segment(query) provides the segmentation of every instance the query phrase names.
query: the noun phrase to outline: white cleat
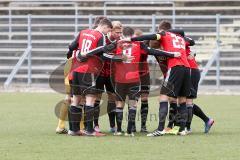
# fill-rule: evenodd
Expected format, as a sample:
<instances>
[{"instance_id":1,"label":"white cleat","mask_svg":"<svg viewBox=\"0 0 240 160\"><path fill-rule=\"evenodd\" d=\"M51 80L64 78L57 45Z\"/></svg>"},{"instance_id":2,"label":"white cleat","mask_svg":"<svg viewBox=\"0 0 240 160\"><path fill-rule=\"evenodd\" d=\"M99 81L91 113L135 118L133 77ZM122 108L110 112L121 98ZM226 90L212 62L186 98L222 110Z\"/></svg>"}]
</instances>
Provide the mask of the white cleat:
<instances>
[{"instance_id":1,"label":"white cleat","mask_svg":"<svg viewBox=\"0 0 240 160\"><path fill-rule=\"evenodd\" d=\"M69 130L67 134L71 136L81 136L82 134L82 132L80 131L75 132L70 130Z\"/></svg>"},{"instance_id":2,"label":"white cleat","mask_svg":"<svg viewBox=\"0 0 240 160\"><path fill-rule=\"evenodd\" d=\"M123 134L123 132L116 132L115 131L114 136L122 136Z\"/></svg>"},{"instance_id":3,"label":"white cleat","mask_svg":"<svg viewBox=\"0 0 240 160\"><path fill-rule=\"evenodd\" d=\"M95 126L94 128L95 132L101 132L100 128L98 127L100 126Z\"/></svg>"},{"instance_id":4,"label":"white cleat","mask_svg":"<svg viewBox=\"0 0 240 160\"><path fill-rule=\"evenodd\" d=\"M147 134L147 137L152 137L163 136L165 133L164 129L163 131L155 130L154 132Z\"/></svg>"},{"instance_id":5,"label":"white cleat","mask_svg":"<svg viewBox=\"0 0 240 160\"><path fill-rule=\"evenodd\" d=\"M188 133L184 130L180 132L178 132L178 135L182 136L186 136L187 134Z\"/></svg>"},{"instance_id":6,"label":"white cleat","mask_svg":"<svg viewBox=\"0 0 240 160\"><path fill-rule=\"evenodd\" d=\"M128 137L134 137L135 136L134 133L130 133L129 135L129 133L125 133L125 135L123 136Z\"/></svg>"},{"instance_id":7,"label":"white cleat","mask_svg":"<svg viewBox=\"0 0 240 160\"><path fill-rule=\"evenodd\" d=\"M190 129L185 129L185 131L187 135L192 133L192 130Z\"/></svg>"}]
</instances>

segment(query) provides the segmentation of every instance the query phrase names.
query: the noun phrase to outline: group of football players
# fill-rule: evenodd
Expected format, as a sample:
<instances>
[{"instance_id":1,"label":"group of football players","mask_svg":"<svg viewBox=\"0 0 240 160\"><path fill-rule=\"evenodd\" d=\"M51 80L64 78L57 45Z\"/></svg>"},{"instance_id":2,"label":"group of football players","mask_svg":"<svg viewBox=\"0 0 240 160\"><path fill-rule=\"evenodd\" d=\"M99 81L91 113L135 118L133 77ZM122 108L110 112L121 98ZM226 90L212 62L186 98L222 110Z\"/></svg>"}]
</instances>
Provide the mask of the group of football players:
<instances>
[{"instance_id":1,"label":"group of football players","mask_svg":"<svg viewBox=\"0 0 240 160\"><path fill-rule=\"evenodd\" d=\"M170 21L160 21L157 34L143 35L141 30L122 26L121 22L117 21L111 21L106 17L96 17L93 29L85 29L80 31L78 35L70 45L67 55L68 60L65 66L64 72L66 89L67 96L60 110L59 121L56 132L60 134L64 133L74 136L106 136L100 131L99 118L100 111L104 108L101 105L102 93L106 92L108 96L107 106L107 111L109 119L110 132L117 136L133 136L136 131L136 115L138 100L141 99L141 128L140 132L147 133L147 136L161 136L165 134L186 135L191 133L191 125L193 114L199 117L203 120L205 127L204 133L208 133L214 122L214 120L205 115L199 106L193 103L193 99L197 98L198 83L200 78L200 72L193 53L189 48L195 44L194 40L186 36L183 30L177 29L172 29ZM159 65L164 78L159 90L159 121L157 129L149 134L146 125L149 105L148 104L148 97L150 90L150 71L148 61L148 55L154 56ZM123 112L125 101L128 106L127 127L125 133L122 128ZM65 126L65 120L68 115L69 129L67 130ZM169 113L169 123L165 129L165 122Z\"/></svg>"}]
</instances>

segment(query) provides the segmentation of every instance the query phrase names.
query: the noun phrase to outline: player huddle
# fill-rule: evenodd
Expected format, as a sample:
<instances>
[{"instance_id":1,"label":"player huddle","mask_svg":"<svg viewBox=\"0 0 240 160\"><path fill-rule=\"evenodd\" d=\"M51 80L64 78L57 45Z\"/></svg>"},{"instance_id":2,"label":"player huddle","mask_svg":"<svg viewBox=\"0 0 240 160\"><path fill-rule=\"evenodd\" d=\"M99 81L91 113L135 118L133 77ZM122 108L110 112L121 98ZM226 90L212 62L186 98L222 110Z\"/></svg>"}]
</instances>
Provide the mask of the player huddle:
<instances>
[{"instance_id":1,"label":"player huddle","mask_svg":"<svg viewBox=\"0 0 240 160\"><path fill-rule=\"evenodd\" d=\"M135 123L138 100L141 98L141 132L147 133L147 136L161 136L165 134L188 135L191 131L191 123L193 115L200 117L204 121L205 127L205 133L208 133L215 120L206 116L202 110L197 105L193 103L193 99L197 98L198 83L200 78L200 73L195 58L190 49L195 43L191 38L186 36L183 30L171 29L171 25L168 21L163 21L159 24L158 33L149 35L142 35L140 30L122 26L121 22L117 21L111 22L107 17L96 17L94 24L94 29L87 29L81 30L75 40L69 46L69 51L67 55L68 60L66 64L64 73L65 77L66 92L67 94L64 105L61 107L59 121L56 133L67 133L74 136L84 135L85 136L106 136L100 130L98 119L101 108L100 103L103 92L107 92L108 98L107 109L110 127L110 131L116 136L133 136L136 131L136 127ZM164 76L164 79L159 92L159 122L158 127L155 131L148 133L146 125L148 110L148 97L150 89L150 73L147 59L149 55L154 55ZM123 112L125 101L128 96L128 110L127 127L125 133L122 128ZM64 121L68 113L69 123L69 130L66 130ZM165 128L165 122L169 112L169 122L167 128Z\"/></svg>"}]
</instances>

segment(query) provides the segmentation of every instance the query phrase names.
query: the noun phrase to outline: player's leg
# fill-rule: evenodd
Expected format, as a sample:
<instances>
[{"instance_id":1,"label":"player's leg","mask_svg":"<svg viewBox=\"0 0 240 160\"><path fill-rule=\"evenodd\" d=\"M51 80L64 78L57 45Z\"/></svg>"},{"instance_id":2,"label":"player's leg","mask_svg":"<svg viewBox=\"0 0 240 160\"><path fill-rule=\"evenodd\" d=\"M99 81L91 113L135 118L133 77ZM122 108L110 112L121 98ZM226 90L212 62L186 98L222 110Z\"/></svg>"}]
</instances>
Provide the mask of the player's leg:
<instances>
[{"instance_id":1,"label":"player's leg","mask_svg":"<svg viewBox=\"0 0 240 160\"><path fill-rule=\"evenodd\" d=\"M84 80L84 82L87 87L84 91L83 94L84 94L86 98L86 102L84 107L85 109L85 113L86 117L85 122L86 120L86 135L91 136L104 136L106 135L98 132L95 132L94 127L94 112L95 110L94 105L96 101L97 97L97 96L100 92L99 91L96 87L95 79L96 79L94 74L87 73L87 74L82 75L82 77Z\"/></svg>"},{"instance_id":2,"label":"player's leg","mask_svg":"<svg viewBox=\"0 0 240 160\"><path fill-rule=\"evenodd\" d=\"M68 111L68 107L70 106L71 102L71 95L66 95L65 100L61 103L58 120L58 124L56 129L56 133L59 134L66 134L67 132L67 130L65 126L65 122L67 117Z\"/></svg>"},{"instance_id":3,"label":"player's leg","mask_svg":"<svg viewBox=\"0 0 240 160\"><path fill-rule=\"evenodd\" d=\"M141 112L140 110L141 116L141 132L147 132L146 124L148 113L148 99L150 88L150 75L149 73L140 77L141 83Z\"/></svg>"},{"instance_id":4,"label":"player's leg","mask_svg":"<svg viewBox=\"0 0 240 160\"><path fill-rule=\"evenodd\" d=\"M168 105L169 97L176 97L176 94L177 96L180 89L178 84L179 82L179 75L181 75L182 74L177 74L178 70L179 70L178 67L174 67L169 69L168 70L166 76L160 90L160 94L159 99L160 100L159 107L159 121L158 128L153 132L147 135L148 136L152 137L153 136L161 136L165 134L165 130L164 129L165 125L166 117L168 113Z\"/></svg>"},{"instance_id":5,"label":"player's leg","mask_svg":"<svg viewBox=\"0 0 240 160\"><path fill-rule=\"evenodd\" d=\"M179 133L180 135L184 135L186 134L185 129L188 116L187 109L186 101L186 97L178 97L179 106L177 108L178 116L176 117L176 121L180 128L179 129Z\"/></svg>"},{"instance_id":6,"label":"player's leg","mask_svg":"<svg viewBox=\"0 0 240 160\"><path fill-rule=\"evenodd\" d=\"M110 128L110 132L114 133L116 130L115 126L116 116L116 96L115 92L114 85L111 78L113 77L105 77L105 87L107 92L108 98L107 110L109 119Z\"/></svg>"},{"instance_id":7,"label":"player's leg","mask_svg":"<svg viewBox=\"0 0 240 160\"><path fill-rule=\"evenodd\" d=\"M200 72L195 72L195 69L190 69L190 81L191 83L190 94L187 98L187 107L188 117L186 125L187 134L191 133L191 124L193 116L193 99L197 98L198 83L200 78Z\"/></svg>"},{"instance_id":8,"label":"player's leg","mask_svg":"<svg viewBox=\"0 0 240 160\"><path fill-rule=\"evenodd\" d=\"M116 130L115 119L116 121L116 95L113 93L108 93L108 101L107 108L109 120L110 128L110 132L114 133Z\"/></svg>"},{"instance_id":9,"label":"player's leg","mask_svg":"<svg viewBox=\"0 0 240 160\"><path fill-rule=\"evenodd\" d=\"M158 113L159 119L158 128L153 132L146 135L150 137L157 136L161 136L165 134L165 131L164 130L166 117L168 113L168 102L169 98L164 92L164 94L160 94L159 99L160 100L159 107L159 111Z\"/></svg>"},{"instance_id":10,"label":"player's leg","mask_svg":"<svg viewBox=\"0 0 240 160\"><path fill-rule=\"evenodd\" d=\"M188 117L187 102L187 96L189 96L191 92L190 91L191 85L190 72L190 68L184 67L180 67L181 73L179 70L179 74L181 74L183 76L181 80L182 80L181 85L181 87L178 96L178 102L179 106L177 110L177 111L179 115L177 118L177 123L178 123L180 128L179 131L179 135L186 135L186 133L185 129Z\"/></svg>"},{"instance_id":11,"label":"player's leg","mask_svg":"<svg viewBox=\"0 0 240 160\"><path fill-rule=\"evenodd\" d=\"M82 96L80 100L79 106L82 108L82 117L80 123L80 131L84 132L86 127L85 126L85 113L84 109L85 101L85 96Z\"/></svg>"},{"instance_id":12,"label":"player's leg","mask_svg":"<svg viewBox=\"0 0 240 160\"><path fill-rule=\"evenodd\" d=\"M76 135L81 135L80 128L80 123L82 115L82 107L81 107L78 105L81 99L81 96L79 95L73 95L73 99L70 107L69 108L68 114L69 120L69 130L68 134L71 135L75 136Z\"/></svg>"},{"instance_id":13,"label":"player's leg","mask_svg":"<svg viewBox=\"0 0 240 160\"><path fill-rule=\"evenodd\" d=\"M193 103L193 100L191 104L192 106L192 113L202 119L205 125L205 129L204 132L207 133L208 133L210 129L214 122L215 121L207 116L206 115L199 106ZM191 94L189 98L192 99L193 99L197 98L198 86L198 85L200 78L200 71L197 69L191 69L191 81L192 85ZM187 124L187 129L190 130L191 126L191 118L190 120Z\"/></svg>"},{"instance_id":14,"label":"player's leg","mask_svg":"<svg viewBox=\"0 0 240 160\"><path fill-rule=\"evenodd\" d=\"M202 110L198 105L194 104L193 105L193 114L197 116L203 120L205 124L205 127L204 132L207 133L208 133L214 123L214 120L213 119L208 117Z\"/></svg>"},{"instance_id":15,"label":"player's leg","mask_svg":"<svg viewBox=\"0 0 240 160\"><path fill-rule=\"evenodd\" d=\"M97 95L97 98L94 104L94 129L96 132L100 132L99 122L100 108L100 103L102 95L101 93Z\"/></svg>"},{"instance_id":16,"label":"player's leg","mask_svg":"<svg viewBox=\"0 0 240 160\"><path fill-rule=\"evenodd\" d=\"M117 131L113 134L116 135L121 135L123 134L122 127L123 113L123 109L127 93L126 90L126 85L121 83L116 83L115 87L116 95L116 111L117 127Z\"/></svg>"},{"instance_id":17,"label":"player's leg","mask_svg":"<svg viewBox=\"0 0 240 160\"><path fill-rule=\"evenodd\" d=\"M81 83L80 74L78 72L74 72L73 75L72 85L73 97L71 105L69 108L68 114L69 122L69 135L80 135L80 124L82 113L82 107L79 106L80 100L81 102L81 98L82 92L81 94L80 81Z\"/></svg>"},{"instance_id":18,"label":"player's leg","mask_svg":"<svg viewBox=\"0 0 240 160\"><path fill-rule=\"evenodd\" d=\"M172 129L176 122L175 123L175 119L177 112L177 99L175 98L170 98L169 103L170 104L169 111L169 122L167 127L166 130Z\"/></svg>"},{"instance_id":19,"label":"player's leg","mask_svg":"<svg viewBox=\"0 0 240 160\"><path fill-rule=\"evenodd\" d=\"M169 97L173 97L174 98L179 97L182 85L184 78L184 72L185 72L182 66L177 66L170 68L168 71L160 92L160 98L159 117L159 122L158 129L152 133L147 135L150 136L160 136L165 134L164 128L165 124L166 117L168 113L168 105ZM180 105L177 109L180 118L183 118L183 115L185 111L186 103L186 99L185 102L185 106L184 103L183 98L180 98ZM184 131L184 127L185 129L184 123L180 123L181 122L176 119L177 123L181 126L180 127L179 131L182 131L182 127Z\"/></svg>"},{"instance_id":20,"label":"player's leg","mask_svg":"<svg viewBox=\"0 0 240 160\"><path fill-rule=\"evenodd\" d=\"M148 102L148 95L150 94L146 93L142 93L141 96L141 112L140 110L141 116L141 130L139 131L143 132L147 132L147 128L146 125L149 107Z\"/></svg>"},{"instance_id":21,"label":"player's leg","mask_svg":"<svg viewBox=\"0 0 240 160\"><path fill-rule=\"evenodd\" d=\"M187 98L186 104L187 106L187 112L188 116L187 120L186 125L187 134L191 133L191 124L193 116L193 99Z\"/></svg>"},{"instance_id":22,"label":"player's leg","mask_svg":"<svg viewBox=\"0 0 240 160\"><path fill-rule=\"evenodd\" d=\"M117 129L115 133L113 134L117 136L121 136L123 134L122 127L123 114L123 110L124 104L126 102L117 100L116 103L116 113L117 125Z\"/></svg>"},{"instance_id":23,"label":"player's leg","mask_svg":"<svg viewBox=\"0 0 240 160\"><path fill-rule=\"evenodd\" d=\"M87 94L85 95L86 99L86 103L84 107L85 109L85 113L86 117L85 122L86 120L86 130L88 135L91 135L94 131L93 123L94 117L94 105L96 98L96 96L92 94Z\"/></svg>"},{"instance_id":24,"label":"player's leg","mask_svg":"<svg viewBox=\"0 0 240 160\"><path fill-rule=\"evenodd\" d=\"M67 117L68 111L68 107L70 106L71 102L71 85L72 81L70 80L69 79L69 74L71 69L72 63L72 59L69 59L65 65L64 68L64 80L66 96L62 104L61 105L58 120L58 124L56 129L56 133L59 134L66 134L67 132L67 130L65 126L65 122Z\"/></svg>"},{"instance_id":25,"label":"player's leg","mask_svg":"<svg viewBox=\"0 0 240 160\"><path fill-rule=\"evenodd\" d=\"M128 84L127 91L128 93L127 94L129 98L129 100L128 107L129 105L128 114L128 120L127 133L124 135L129 136L134 136L133 132L133 128L135 123L137 107L137 101L139 98L141 89L139 88L141 88L139 83L128 83L127 86Z\"/></svg>"},{"instance_id":26,"label":"player's leg","mask_svg":"<svg viewBox=\"0 0 240 160\"><path fill-rule=\"evenodd\" d=\"M137 106L137 101L135 100L129 99L129 104L128 102L129 107L128 112L128 118L127 133L126 132L125 136L134 136L133 132L133 128L135 123L136 116Z\"/></svg>"},{"instance_id":27,"label":"player's leg","mask_svg":"<svg viewBox=\"0 0 240 160\"><path fill-rule=\"evenodd\" d=\"M97 98L94 104L94 129L96 132L100 132L99 123L100 106L100 104L101 99L102 95L103 91L104 93L105 77L101 76L98 76L96 80L96 89L98 90L99 94L98 93Z\"/></svg>"}]
</instances>

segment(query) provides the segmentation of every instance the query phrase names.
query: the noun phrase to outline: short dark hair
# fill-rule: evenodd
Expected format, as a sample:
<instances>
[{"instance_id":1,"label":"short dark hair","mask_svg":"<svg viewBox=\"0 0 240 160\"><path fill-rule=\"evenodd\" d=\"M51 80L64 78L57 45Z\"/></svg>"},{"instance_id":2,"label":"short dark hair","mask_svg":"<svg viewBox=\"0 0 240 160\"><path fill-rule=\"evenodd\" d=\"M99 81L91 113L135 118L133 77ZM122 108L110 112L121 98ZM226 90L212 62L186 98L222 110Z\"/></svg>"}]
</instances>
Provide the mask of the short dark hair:
<instances>
[{"instance_id":1,"label":"short dark hair","mask_svg":"<svg viewBox=\"0 0 240 160\"><path fill-rule=\"evenodd\" d=\"M171 23L168 21L165 20L161 21L158 27L159 30L168 30L172 28Z\"/></svg>"},{"instance_id":2,"label":"short dark hair","mask_svg":"<svg viewBox=\"0 0 240 160\"><path fill-rule=\"evenodd\" d=\"M130 37L134 35L134 29L130 27L124 27L123 30L123 35L126 37Z\"/></svg>"},{"instance_id":3,"label":"short dark hair","mask_svg":"<svg viewBox=\"0 0 240 160\"><path fill-rule=\"evenodd\" d=\"M104 16L99 16L95 18L94 23L94 27L92 28L96 28L102 19L108 18Z\"/></svg>"},{"instance_id":4,"label":"short dark hair","mask_svg":"<svg viewBox=\"0 0 240 160\"><path fill-rule=\"evenodd\" d=\"M109 27L109 28L113 28L113 26L111 20L107 18L102 18L104 19L100 20L99 25L101 26L105 25Z\"/></svg>"}]
</instances>

